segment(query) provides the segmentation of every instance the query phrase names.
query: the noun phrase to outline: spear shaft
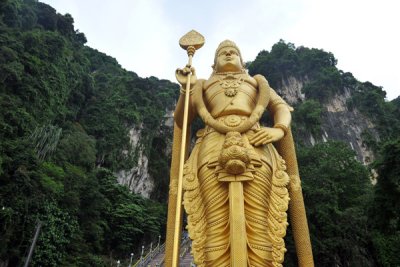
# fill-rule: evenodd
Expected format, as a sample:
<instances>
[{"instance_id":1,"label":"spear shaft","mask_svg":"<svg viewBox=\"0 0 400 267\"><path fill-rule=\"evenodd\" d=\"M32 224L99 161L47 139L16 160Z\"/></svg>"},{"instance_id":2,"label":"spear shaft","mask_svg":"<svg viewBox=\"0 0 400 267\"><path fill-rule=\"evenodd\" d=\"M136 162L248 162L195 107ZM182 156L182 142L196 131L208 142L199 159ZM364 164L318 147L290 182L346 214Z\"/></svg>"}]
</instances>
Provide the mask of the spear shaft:
<instances>
[{"instance_id":1,"label":"spear shaft","mask_svg":"<svg viewBox=\"0 0 400 267\"><path fill-rule=\"evenodd\" d=\"M180 237L180 233L181 229L179 229L181 225L180 221L182 217L182 205L183 183L183 171L185 159L186 152L187 130L189 105L190 87L190 83L192 74L190 71L187 76L186 90L185 94L184 109L183 123L182 132L181 147L180 151L179 172L178 178L177 199L176 204L175 225L174 234L173 249L172 266L177 267L179 264L179 257ZM192 62L192 58L195 50L190 47L188 49L189 60L188 58L188 66L190 69ZM193 50L193 53L189 52L189 50Z\"/></svg>"}]
</instances>

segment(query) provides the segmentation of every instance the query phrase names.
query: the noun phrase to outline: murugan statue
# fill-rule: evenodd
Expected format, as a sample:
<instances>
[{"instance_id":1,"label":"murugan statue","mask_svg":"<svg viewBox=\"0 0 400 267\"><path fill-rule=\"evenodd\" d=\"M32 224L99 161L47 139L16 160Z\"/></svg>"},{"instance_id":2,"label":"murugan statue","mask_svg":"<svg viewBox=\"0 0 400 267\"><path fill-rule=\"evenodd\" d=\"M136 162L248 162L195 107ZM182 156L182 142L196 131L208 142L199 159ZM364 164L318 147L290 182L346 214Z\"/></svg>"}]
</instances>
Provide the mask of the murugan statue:
<instances>
[{"instance_id":1,"label":"murugan statue","mask_svg":"<svg viewBox=\"0 0 400 267\"><path fill-rule=\"evenodd\" d=\"M188 73L192 73L188 119L190 123L197 115L203 120L205 127L196 133L196 143L185 163L183 174L183 202L187 217L187 229L192 242L192 252L195 264L199 267L223 267L227 266L250 267L283 266L285 247L284 238L287 226L287 210L290 205L291 220L299 262L299 266L313 267L312 254L293 142L290 127L292 109L269 85L266 79L261 75L250 76L245 69L240 50L233 41L225 40L216 49L212 75L208 80L197 79L193 68L189 66L176 71L177 80L182 85L181 96L178 101L174 115L178 134L174 134L174 146L182 128L184 96ZM260 125L259 120L264 112L268 112L273 119L274 124L268 127ZM171 179L170 194L170 203L175 189ZM167 247L165 265L169 267L169 248ZM172 229L169 217L168 230Z\"/></svg>"}]
</instances>

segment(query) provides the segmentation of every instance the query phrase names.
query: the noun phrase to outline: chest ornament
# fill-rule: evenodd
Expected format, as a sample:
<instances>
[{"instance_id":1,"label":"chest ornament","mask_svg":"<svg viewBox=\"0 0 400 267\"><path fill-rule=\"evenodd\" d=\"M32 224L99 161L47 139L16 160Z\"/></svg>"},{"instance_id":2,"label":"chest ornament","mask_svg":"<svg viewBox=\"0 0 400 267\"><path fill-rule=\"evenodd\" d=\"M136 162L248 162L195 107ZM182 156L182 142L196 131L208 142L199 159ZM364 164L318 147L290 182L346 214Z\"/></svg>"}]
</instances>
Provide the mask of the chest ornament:
<instances>
[{"instance_id":1,"label":"chest ornament","mask_svg":"<svg viewBox=\"0 0 400 267\"><path fill-rule=\"evenodd\" d=\"M237 95L238 91L238 89L244 80L240 77L238 78L231 74L228 75L219 81L221 86L224 90L224 94L229 97L233 97Z\"/></svg>"}]
</instances>

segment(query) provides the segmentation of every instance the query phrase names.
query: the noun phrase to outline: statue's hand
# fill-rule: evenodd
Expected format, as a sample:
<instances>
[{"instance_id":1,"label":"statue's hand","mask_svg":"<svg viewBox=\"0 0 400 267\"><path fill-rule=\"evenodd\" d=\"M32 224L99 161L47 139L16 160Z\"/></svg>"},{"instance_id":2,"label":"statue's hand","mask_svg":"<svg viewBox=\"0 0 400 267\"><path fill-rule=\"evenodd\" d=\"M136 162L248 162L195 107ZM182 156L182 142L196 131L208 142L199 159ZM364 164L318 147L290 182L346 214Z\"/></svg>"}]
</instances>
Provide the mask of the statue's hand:
<instances>
[{"instance_id":1,"label":"statue's hand","mask_svg":"<svg viewBox=\"0 0 400 267\"><path fill-rule=\"evenodd\" d=\"M262 127L261 129L257 130L256 131L254 135L249 138L249 141L251 145L258 146L263 145L277 141L284 137L284 132L281 128L276 128Z\"/></svg>"},{"instance_id":2,"label":"statue's hand","mask_svg":"<svg viewBox=\"0 0 400 267\"><path fill-rule=\"evenodd\" d=\"M190 84L191 88L197 81L197 78L195 69L194 67L190 67L187 65L182 69L177 69L175 73L176 78L177 80L182 86L185 90L187 82L189 73L191 73Z\"/></svg>"}]
</instances>

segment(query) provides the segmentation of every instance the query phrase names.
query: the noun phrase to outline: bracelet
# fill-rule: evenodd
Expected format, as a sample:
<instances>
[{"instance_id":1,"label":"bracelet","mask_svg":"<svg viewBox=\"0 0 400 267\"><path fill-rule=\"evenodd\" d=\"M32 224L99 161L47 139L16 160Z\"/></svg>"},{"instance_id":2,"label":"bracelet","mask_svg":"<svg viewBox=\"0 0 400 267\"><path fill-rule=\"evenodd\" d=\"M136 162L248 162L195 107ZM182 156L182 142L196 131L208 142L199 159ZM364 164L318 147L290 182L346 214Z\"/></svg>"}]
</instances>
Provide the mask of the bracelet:
<instances>
[{"instance_id":1,"label":"bracelet","mask_svg":"<svg viewBox=\"0 0 400 267\"><path fill-rule=\"evenodd\" d=\"M286 125L279 123L276 124L272 127L274 128L278 128L282 130L283 130L284 134L285 137L289 131L289 127L286 126Z\"/></svg>"}]
</instances>

